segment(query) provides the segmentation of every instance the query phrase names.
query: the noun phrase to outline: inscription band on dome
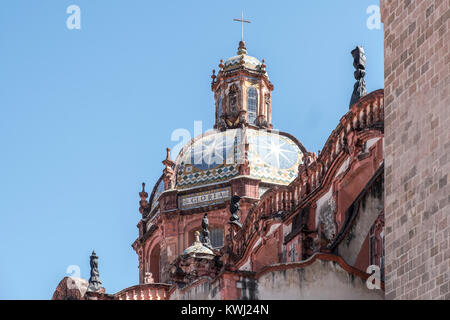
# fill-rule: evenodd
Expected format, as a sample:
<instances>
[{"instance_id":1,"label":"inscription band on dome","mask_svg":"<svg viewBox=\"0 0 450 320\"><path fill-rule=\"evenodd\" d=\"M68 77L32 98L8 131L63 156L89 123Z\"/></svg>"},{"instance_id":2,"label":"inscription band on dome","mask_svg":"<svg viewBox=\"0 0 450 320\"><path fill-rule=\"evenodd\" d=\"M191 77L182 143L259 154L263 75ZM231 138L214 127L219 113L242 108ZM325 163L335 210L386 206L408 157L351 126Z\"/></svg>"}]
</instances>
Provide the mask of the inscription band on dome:
<instances>
[{"instance_id":1,"label":"inscription band on dome","mask_svg":"<svg viewBox=\"0 0 450 320\"><path fill-rule=\"evenodd\" d=\"M179 209L189 209L201 207L215 204L222 203L230 199L231 195L231 187L225 187L227 188L222 188L183 196L179 197Z\"/></svg>"}]
</instances>

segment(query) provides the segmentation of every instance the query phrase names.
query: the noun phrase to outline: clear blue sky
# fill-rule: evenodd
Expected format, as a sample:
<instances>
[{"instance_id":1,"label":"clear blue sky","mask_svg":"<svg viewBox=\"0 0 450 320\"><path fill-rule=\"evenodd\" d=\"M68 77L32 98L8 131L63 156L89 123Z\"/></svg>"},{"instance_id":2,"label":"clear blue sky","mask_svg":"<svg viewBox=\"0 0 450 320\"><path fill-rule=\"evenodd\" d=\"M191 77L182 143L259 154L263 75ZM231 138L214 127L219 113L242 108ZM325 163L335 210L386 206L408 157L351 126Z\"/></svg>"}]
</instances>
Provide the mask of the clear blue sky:
<instances>
[{"instance_id":1,"label":"clear blue sky","mask_svg":"<svg viewBox=\"0 0 450 320\"><path fill-rule=\"evenodd\" d=\"M252 23L246 26L245 38L249 54L266 61L268 71L275 88L272 99L273 121L276 128L294 134L310 152L319 150L347 110L354 83L351 51L358 43L365 47L367 58L367 87L369 92L383 87L383 31L366 28L368 5L379 5L379 0L263 1L241 1L55 0L28 1L22 0L2 0L0 6L0 299L49 299L69 265L80 265L82 278L89 278L89 255L94 248L99 256L99 273L107 292L112 293L138 283L138 260L131 246L138 234L138 194L142 180L152 187L162 172L165 149L178 143L170 140L173 129L185 128L192 132L194 120L203 120L204 129L212 128L214 116L213 98L210 89L211 69L218 69L219 60L235 55L240 35L240 25L231 19L240 17L241 9ZM66 7L76 3L81 9L81 30L68 30Z\"/></svg>"}]
</instances>

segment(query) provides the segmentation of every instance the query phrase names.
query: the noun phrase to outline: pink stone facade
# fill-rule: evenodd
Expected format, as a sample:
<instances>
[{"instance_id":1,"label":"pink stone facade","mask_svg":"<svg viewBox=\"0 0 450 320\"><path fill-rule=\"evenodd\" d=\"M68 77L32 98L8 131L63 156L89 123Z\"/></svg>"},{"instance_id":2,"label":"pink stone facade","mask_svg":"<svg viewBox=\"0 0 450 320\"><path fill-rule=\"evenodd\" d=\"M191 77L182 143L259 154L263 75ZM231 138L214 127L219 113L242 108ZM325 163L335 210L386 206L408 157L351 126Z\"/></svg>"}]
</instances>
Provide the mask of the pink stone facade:
<instances>
[{"instance_id":1,"label":"pink stone facade","mask_svg":"<svg viewBox=\"0 0 450 320\"><path fill-rule=\"evenodd\" d=\"M148 194L144 182L139 197L138 238L131 244L139 259L139 284L108 295L103 288L96 292L81 292L77 295L68 290L62 282L55 292L55 298L135 300L202 299L384 299L385 252L384 181L384 91L380 89L365 95L349 107L342 105L343 115L319 153L309 152L295 136L273 129L271 96L275 86L269 81L266 63L247 54L245 43L240 41L237 55L219 63L219 73L213 71L211 87L215 101L215 131L195 137L175 156L167 149L162 162L162 175ZM379 270L376 288L369 284L369 270L374 267ZM238 224L231 215L232 202L239 198ZM209 234L210 245L200 235Z\"/></svg>"}]
</instances>

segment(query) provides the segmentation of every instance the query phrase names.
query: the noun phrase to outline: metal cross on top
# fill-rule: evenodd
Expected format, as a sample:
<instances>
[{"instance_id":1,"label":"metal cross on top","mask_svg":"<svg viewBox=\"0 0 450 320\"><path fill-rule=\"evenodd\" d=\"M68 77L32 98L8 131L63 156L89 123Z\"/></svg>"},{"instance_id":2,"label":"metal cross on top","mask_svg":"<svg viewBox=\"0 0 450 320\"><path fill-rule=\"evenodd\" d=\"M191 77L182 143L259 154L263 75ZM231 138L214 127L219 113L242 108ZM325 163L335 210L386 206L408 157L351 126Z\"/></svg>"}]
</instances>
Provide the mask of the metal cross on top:
<instances>
[{"instance_id":1,"label":"metal cross on top","mask_svg":"<svg viewBox=\"0 0 450 320\"><path fill-rule=\"evenodd\" d=\"M242 10L241 19L232 19L235 21L241 22L241 41L244 41L244 35L243 37L244 31L243 32L244 28L243 26L245 21L245 23L250 23L252 22L248 20L244 20L244 15Z\"/></svg>"}]
</instances>

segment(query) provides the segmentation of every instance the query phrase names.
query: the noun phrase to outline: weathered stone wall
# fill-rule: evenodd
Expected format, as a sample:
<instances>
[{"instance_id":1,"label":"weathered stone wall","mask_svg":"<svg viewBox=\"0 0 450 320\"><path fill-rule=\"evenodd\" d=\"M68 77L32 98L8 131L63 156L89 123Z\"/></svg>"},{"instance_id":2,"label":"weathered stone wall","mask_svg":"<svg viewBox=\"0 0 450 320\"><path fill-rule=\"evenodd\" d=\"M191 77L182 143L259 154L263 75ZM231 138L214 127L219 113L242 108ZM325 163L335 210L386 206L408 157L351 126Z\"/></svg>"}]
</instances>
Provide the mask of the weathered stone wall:
<instances>
[{"instance_id":1,"label":"weathered stone wall","mask_svg":"<svg viewBox=\"0 0 450 320\"><path fill-rule=\"evenodd\" d=\"M64 277L60 282L55 290L51 300L81 300L85 294L87 290L88 286L88 281L82 278L72 277Z\"/></svg>"},{"instance_id":2,"label":"weathered stone wall","mask_svg":"<svg viewBox=\"0 0 450 320\"><path fill-rule=\"evenodd\" d=\"M385 175L386 261L386 299L450 299L450 249L449 245L450 233L450 186L448 182L448 176L450 172L450 130L450 79L449 74L450 62L449 47L450 43L449 30L450 2L446 0L381 0L381 6L385 37Z\"/></svg>"},{"instance_id":3,"label":"weathered stone wall","mask_svg":"<svg viewBox=\"0 0 450 320\"><path fill-rule=\"evenodd\" d=\"M359 268L361 266L355 266L357 259L361 252L363 244L369 235L370 229L379 215L383 211L384 203L382 188L382 177L380 177L375 184L370 187L359 203L359 207L356 218L349 232L342 242L339 244L337 252L349 265ZM361 270L365 272L369 261L369 253L367 253L366 262Z\"/></svg>"},{"instance_id":4,"label":"weathered stone wall","mask_svg":"<svg viewBox=\"0 0 450 320\"><path fill-rule=\"evenodd\" d=\"M364 280L353 276L341 267L337 262L317 260L310 265L303 268L295 268L284 270L270 272L263 275L258 279L258 287L257 289L258 299L263 300L271 299L280 300L296 300L319 299L337 299L382 300L384 297L384 292L380 289L369 290Z\"/></svg>"},{"instance_id":5,"label":"weathered stone wall","mask_svg":"<svg viewBox=\"0 0 450 320\"><path fill-rule=\"evenodd\" d=\"M262 300L273 299L277 300L286 299L292 300L329 299L380 300L384 299L384 291L380 289L368 289L365 280L344 269L339 263L332 260L315 259L300 266L294 263L283 265L282 270L278 269L277 265L272 265L273 270L264 272L256 279L250 276L234 275L230 277L222 277L213 282L206 279L201 279L183 288L177 288L169 294L171 300L216 300L226 299L253 300L257 299Z\"/></svg>"},{"instance_id":6,"label":"weathered stone wall","mask_svg":"<svg viewBox=\"0 0 450 320\"><path fill-rule=\"evenodd\" d=\"M212 284L210 280L201 279L195 283L193 283L186 287L182 289L178 288L170 295L170 300L219 300L223 299L221 293L219 289L218 283L214 283Z\"/></svg>"}]
</instances>

